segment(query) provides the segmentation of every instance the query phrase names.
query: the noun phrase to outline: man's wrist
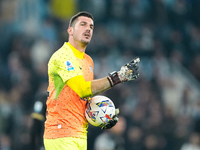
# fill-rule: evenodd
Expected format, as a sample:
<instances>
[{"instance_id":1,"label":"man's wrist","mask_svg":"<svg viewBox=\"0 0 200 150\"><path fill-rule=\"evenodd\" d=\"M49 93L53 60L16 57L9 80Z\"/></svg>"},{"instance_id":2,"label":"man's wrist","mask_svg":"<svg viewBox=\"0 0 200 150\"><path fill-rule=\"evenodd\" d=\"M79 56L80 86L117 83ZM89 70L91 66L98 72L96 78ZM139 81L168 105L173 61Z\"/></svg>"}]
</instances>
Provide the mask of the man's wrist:
<instances>
[{"instance_id":1,"label":"man's wrist","mask_svg":"<svg viewBox=\"0 0 200 150\"><path fill-rule=\"evenodd\" d=\"M113 71L115 72L109 73L109 76L107 77L110 83L111 87L115 86L116 84L121 83L121 81L118 75L117 71Z\"/></svg>"}]
</instances>

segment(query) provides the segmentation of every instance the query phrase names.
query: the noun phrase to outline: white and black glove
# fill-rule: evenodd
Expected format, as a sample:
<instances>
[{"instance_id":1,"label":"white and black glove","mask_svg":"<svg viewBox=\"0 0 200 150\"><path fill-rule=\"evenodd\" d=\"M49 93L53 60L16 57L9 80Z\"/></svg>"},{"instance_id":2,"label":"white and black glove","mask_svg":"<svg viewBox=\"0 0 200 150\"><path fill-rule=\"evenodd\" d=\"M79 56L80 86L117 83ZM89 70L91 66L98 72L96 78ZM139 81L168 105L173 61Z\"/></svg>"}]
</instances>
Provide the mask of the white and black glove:
<instances>
[{"instance_id":1,"label":"white and black glove","mask_svg":"<svg viewBox=\"0 0 200 150\"><path fill-rule=\"evenodd\" d=\"M114 126L115 126L119 119L118 120L119 110L118 108L116 109L115 110L115 114L112 118L112 119L107 122L108 123L103 124L100 126L102 130L105 129L110 129Z\"/></svg>"},{"instance_id":2,"label":"white and black glove","mask_svg":"<svg viewBox=\"0 0 200 150\"><path fill-rule=\"evenodd\" d=\"M129 81L137 79L139 77L138 68L138 64L140 61L140 60L138 57L134 59L130 62L126 64L121 67L120 71L115 71L111 73L109 73L108 79L111 85L111 87L115 86L116 84Z\"/></svg>"}]
</instances>

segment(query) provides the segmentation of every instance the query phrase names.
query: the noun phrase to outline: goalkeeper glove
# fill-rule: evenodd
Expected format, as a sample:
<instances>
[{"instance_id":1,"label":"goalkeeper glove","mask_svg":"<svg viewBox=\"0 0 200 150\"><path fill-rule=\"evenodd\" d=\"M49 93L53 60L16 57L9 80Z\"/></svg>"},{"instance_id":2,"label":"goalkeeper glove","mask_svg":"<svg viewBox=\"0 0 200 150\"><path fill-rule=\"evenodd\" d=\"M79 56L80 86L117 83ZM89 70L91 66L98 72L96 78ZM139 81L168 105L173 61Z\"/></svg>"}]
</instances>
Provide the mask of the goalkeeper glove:
<instances>
[{"instance_id":1,"label":"goalkeeper glove","mask_svg":"<svg viewBox=\"0 0 200 150\"><path fill-rule=\"evenodd\" d=\"M121 67L120 71L115 71L111 73L110 72L108 77L107 77L111 85L111 87L112 87L117 84L120 83L133 80L137 79L139 77L138 68L138 64L140 61L140 59L138 58L136 58L134 59L130 62L126 64Z\"/></svg>"},{"instance_id":2,"label":"goalkeeper glove","mask_svg":"<svg viewBox=\"0 0 200 150\"><path fill-rule=\"evenodd\" d=\"M116 125L116 124L118 121L118 119L119 109L115 109L115 114L112 118L111 120L110 120L106 123L101 125L101 129L109 129Z\"/></svg>"}]
</instances>

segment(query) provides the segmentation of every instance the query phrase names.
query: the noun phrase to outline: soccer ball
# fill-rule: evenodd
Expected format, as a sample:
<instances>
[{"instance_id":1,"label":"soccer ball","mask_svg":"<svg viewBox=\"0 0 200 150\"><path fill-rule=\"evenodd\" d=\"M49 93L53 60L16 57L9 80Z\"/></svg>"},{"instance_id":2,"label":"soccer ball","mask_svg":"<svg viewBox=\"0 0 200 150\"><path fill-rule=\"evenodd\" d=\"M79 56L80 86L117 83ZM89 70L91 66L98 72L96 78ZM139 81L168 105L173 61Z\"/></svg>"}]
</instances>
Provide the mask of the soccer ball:
<instances>
[{"instance_id":1,"label":"soccer ball","mask_svg":"<svg viewBox=\"0 0 200 150\"><path fill-rule=\"evenodd\" d=\"M115 114L115 106L113 102L107 97L105 96L98 95L93 97L88 101L88 102L86 106L85 115L88 122L92 125L97 127L101 126L101 125L106 123L110 120L112 119L112 118Z\"/></svg>"}]
</instances>

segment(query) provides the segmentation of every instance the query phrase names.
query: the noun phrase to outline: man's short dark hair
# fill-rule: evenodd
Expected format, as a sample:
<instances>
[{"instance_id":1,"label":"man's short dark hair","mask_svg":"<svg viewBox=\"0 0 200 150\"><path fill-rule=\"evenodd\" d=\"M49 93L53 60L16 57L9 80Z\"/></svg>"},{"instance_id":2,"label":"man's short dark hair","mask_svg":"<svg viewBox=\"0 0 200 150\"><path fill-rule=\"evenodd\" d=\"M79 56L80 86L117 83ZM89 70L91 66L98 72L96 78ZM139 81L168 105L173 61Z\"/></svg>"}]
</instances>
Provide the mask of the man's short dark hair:
<instances>
[{"instance_id":1,"label":"man's short dark hair","mask_svg":"<svg viewBox=\"0 0 200 150\"><path fill-rule=\"evenodd\" d=\"M84 11L82 11L76 14L71 18L69 23L69 27L72 27L77 19L78 17L83 16L90 18L93 20L94 20L93 16L88 12Z\"/></svg>"}]
</instances>

